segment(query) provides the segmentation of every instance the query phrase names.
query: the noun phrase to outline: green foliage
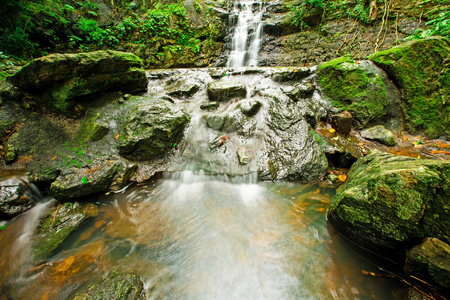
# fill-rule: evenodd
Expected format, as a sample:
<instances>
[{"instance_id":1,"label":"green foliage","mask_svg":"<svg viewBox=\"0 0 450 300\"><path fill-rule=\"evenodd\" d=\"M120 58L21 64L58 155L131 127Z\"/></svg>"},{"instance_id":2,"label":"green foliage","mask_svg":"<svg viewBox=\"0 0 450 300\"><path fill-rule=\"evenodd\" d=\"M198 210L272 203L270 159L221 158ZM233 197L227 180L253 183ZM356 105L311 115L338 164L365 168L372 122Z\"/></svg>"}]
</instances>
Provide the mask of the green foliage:
<instances>
[{"instance_id":1,"label":"green foliage","mask_svg":"<svg viewBox=\"0 0 450 300\"><path fill-rule=\"evenodd\" d=\"M437 18L425 23L428 27L428 29L419 29L415 31L414 35L409 38L415 40L419 39L426 38L433 36L442 36L450 38L450 10L445 12L440 13Z\"/></svg>"}]
</instances>

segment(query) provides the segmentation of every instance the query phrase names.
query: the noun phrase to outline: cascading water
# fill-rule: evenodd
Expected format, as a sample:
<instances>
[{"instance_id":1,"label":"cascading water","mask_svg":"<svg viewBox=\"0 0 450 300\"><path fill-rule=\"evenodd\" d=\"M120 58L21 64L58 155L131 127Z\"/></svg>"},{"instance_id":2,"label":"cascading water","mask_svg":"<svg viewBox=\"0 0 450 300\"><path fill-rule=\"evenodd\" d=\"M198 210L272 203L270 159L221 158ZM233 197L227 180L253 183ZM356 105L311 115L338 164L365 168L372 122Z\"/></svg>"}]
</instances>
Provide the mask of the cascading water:
<instances>
[{"instance_id":1,"label":"cascading water","mask_svg":"<svg viewBox=\"0 0 450 300\"><path fill-rule=\"evenodd\" d=\"M243 2L235 2L233 8L233 12L237 17L237 23L233 33L231 53L227 62L227 67L257 66L258 62L258 54L260 47L263 23L262 20L262 15L264 6L263 2L241 1Z\"/></svg>"}]
</instances>

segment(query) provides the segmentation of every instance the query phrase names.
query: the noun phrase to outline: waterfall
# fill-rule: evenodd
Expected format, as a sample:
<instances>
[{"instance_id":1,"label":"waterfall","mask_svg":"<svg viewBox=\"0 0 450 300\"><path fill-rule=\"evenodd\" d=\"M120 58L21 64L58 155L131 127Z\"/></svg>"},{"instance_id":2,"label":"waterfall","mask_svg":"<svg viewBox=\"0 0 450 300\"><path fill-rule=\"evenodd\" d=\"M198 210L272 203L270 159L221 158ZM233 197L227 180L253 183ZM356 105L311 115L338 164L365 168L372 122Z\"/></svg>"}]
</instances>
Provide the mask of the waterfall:
<instances>
[{"instance_id":1,"label":"waterfall","mask_svg":"<svg viewBox=\"0 0 450 300\"><path fill-rule=\"evenodd\" d=\"M263 21L262 23L263 3L261 2L256 2L245 1L241 2L235 2L232 13L237 14L237 23L233 33L232 42L232 49L227 63L227 67L257 66L258 62L258 56L261 40Z\"/></svg>"}]
</instances>

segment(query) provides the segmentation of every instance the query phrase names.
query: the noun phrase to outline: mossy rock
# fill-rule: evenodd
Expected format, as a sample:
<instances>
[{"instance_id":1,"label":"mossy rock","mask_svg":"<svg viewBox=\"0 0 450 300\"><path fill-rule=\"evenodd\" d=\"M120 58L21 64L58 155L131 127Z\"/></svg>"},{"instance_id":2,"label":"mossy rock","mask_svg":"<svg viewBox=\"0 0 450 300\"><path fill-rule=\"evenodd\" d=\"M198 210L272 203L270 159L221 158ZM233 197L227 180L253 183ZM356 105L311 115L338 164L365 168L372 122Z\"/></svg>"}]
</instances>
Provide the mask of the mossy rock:
<instances>
[{"instance_id":1,"label":"mossy rock","mask_svg":"<svg viewBox=\"0 0 450 300\"><path fill-rule=\"evenodd\" d=\"M88 203L84 204L77 202L67 203L56 206L42 218L36 230L32 246L32 255L37 258L43 259L49 256L60 245L61 245L68 236L74 230L90 217L94 217L98 215L98 207L94 204Z\"/></svg>"},{"instance_id":2,"label":"mossy rock","mask_svg":"<svg viewBox=\"0 0 450 300\"><path fill-rule=\"evenodd\" d=\"M67 112L71 105L70 100L93 95L100 92L114 89L126 92L137 92L147 90L147 78L140 58L130 53L107 50L75 54L53 54L35 59L23 67L7 80L21 91L25 91L34 96L48 106L60 112Z\"/></svg>"},{"instance_id":3,"label":"mossy rock","mask_svg":"<svg viewBox=\"0 0 450 300\"><path fill-rule=\"evenodd\" d=\"M448 201L448 196L450 192L450 161L424 160L388 154L374 149L365 157L358 160L350 169L347 182L339 189L328 210L328 219L339 232L358 245L378 253L404 255L406 250L417 244L426 237L436 237L448 243L450 239L450 207Z\"/></svg>"},{"instance_id":4,"label":"mossy rock","mask_svg":"<svg viewBox=\"0 0 450 300\"><path fill-rule=\"evenodd\" d=\"M350 57L344 56L319 65L317 73L320 84L325 95L331 99L334 106L341 111L347 110L353 115L353 122L356 129L363 129L367 124L380 122L385 118L386 112L386 108L389 104L388 98L385 85L383 81L381 72L372 67L368 62L357 63Z\"/></svg>"},{"instance_id":5,"label":"mossy rock","mask_svg":"<svg viewBox=\"0 0 450 300\"><path fill-rule=\"evenodd\" d=\"M413 41L388 50L376 53L370 56L369 59L386 71L391 78L401 89L403 93L403 109L407 130L414 134L425 132L428 137L432 138L436 138L441 136L450 137L450 40L440 37L434 37L428 39Z\"/></svg>"}]
</instances>

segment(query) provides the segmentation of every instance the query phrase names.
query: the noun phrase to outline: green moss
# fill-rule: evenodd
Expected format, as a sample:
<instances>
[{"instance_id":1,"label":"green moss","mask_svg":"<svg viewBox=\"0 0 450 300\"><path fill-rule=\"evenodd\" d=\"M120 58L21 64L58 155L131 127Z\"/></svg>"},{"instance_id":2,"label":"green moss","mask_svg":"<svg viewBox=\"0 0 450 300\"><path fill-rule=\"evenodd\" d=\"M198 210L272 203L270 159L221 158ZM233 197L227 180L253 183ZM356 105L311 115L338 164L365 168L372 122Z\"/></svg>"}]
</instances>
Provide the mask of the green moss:
<instances>
[{"instance_id":1,"label":"green moss","mask_svg":"<svg viewBox=\"0 0 450 300\"><path fill-rule=\"evenodd\" d=\"M446 63L450 58L450 41L443 38L432 38L427 39L411 42L392 49L373 54L369 58L386 71L402 90L404 98L403 105L403 111L405 116L406 128L409 132L416 134L424 131L431 138L435 138L442 135L450 137L450 68L446 67Z\"/></svg>"},{"instance_id":2,"label":"green moss","mask_svg":"<svg viewBox=\"0 0 450 300\"><path fill-rule=\"evenodd\" d=\"M318 69L318 76L320 84L326 96L330 97L334 106L342 110L349 110L353 117L354 125L359 129L363 128L369 123L382 120L385 114L385 108L388 103L387 96L384 83L378 74L368 71L363 67L353 61L351 57L345 56L320 65Z\"/></svg>"}]
</instances>

